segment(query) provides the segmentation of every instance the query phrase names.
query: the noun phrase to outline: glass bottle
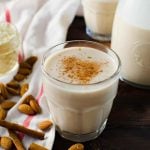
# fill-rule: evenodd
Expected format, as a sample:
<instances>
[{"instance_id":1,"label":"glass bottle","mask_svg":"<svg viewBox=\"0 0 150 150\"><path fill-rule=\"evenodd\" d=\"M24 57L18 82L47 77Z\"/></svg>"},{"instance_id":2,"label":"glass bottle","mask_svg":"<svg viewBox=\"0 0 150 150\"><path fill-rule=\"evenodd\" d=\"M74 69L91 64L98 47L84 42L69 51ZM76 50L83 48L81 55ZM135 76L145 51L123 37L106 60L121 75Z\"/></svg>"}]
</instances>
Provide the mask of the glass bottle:
<instances>
[{"instance_id":1,"label":"glass bottle","mask_svg":"<svg viewBox=\"0 0 150 150\"><path fill-rule=\"evenodd\" d=\"M121 0L117 8L114 20L112 35L112 40L111 47L119 56L122 62L122 64L121 79L132 85L142 88L146 88L150 89L150 22L149 15L150 5L150 1L148 0Z\"/></svg>"}]
</instances>

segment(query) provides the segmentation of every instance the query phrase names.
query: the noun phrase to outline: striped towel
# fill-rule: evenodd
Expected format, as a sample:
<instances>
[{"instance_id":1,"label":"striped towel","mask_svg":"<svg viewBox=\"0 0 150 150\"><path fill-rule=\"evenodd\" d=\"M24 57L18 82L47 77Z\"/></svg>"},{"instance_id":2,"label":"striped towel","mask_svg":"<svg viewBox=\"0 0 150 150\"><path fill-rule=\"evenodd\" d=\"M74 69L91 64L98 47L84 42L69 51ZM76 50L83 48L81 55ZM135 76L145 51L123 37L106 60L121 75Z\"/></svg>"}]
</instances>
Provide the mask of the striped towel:
<instances>
[{"instance_id":1,"label":"striped towel","mask_svg":"<svg viewBox=\"0 0 150 150\"><path fill-rule=\"evenodd\" d=\"M33 55L38 56L38 60L35 65L32 73L27 80L29 84L29 89L19 101L18 101L16 97L17 104L10 110L8 112L6 120L18 123L33 129L38 130L37 125L38 122L45 119L49 119L51 117L43 92L41 69L40 65L42 56L44 52L52 46L57 44L66 40L67 30L73 19L78 9L80 2L80 0L38 0L10 0L4 1L4 0L0 2L0 21L5 21L13 23L17 28L21 35L22 43L22 48L19 53L20 59L25 59L28 57ZM26 96L30 94L32 94L36 99L43 110L42 114L33 116L28 116L20 113L17 109L18 106L24 98ZM30 137L26 135L22 135L22 140L26 148L27 149L32 142L35 142L46 147L50 150L53 144L55 135L55 128L54 126L45 134L45 140L38 140L34 138ZM7 130L1 127L0 128L0 136L8 135ZM7 80L10 81L9 77Z\"/></svg>"}]
</instances>

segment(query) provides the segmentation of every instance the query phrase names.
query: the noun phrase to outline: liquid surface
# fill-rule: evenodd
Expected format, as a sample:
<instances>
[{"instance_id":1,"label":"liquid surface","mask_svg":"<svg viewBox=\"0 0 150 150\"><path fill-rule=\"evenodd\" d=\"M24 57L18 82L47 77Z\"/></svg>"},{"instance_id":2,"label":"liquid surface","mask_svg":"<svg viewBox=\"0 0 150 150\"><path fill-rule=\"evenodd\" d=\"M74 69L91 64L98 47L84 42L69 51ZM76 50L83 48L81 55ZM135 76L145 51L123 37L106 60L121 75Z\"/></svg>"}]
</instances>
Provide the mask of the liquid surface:
<instances>
[{"instance_id":1,"label":"liquid surface","mask_svg":"<svg viewBox=\"0 0 150 150\"><path fill-rule=\"evenodd\" d=\"M9 41L15 36L16 36L16 32L14 28L12 28L14 27L9 24L5 23L0 23L0 45L1 45Z\"/></svg>"},{"instance_id":2,"label":"liquid surface","mask_svg":"<svg viewBox=\"0 0 150 150\"><path fill-rule=\"evenodd\" d=\"M65 83L80 84L87 84L96 83L104 80L112 76L116 69L116 68L112 59L110 56L103 52L92 48L82 47L74 47L72 48L66 48L59 52L57 52L48 57L45 63L45 69L50 76L60 81L67 82Z\"/></svg>"}]
</instances>

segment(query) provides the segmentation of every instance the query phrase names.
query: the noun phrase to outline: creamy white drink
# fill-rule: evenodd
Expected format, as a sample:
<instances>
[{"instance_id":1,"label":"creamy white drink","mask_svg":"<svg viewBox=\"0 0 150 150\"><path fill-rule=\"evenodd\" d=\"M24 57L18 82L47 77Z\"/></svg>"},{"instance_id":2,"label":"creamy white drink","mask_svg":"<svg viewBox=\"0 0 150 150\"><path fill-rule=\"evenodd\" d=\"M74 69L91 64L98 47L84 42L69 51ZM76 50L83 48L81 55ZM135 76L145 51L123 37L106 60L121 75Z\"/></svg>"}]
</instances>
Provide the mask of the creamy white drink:
<instances>
[{"instance_id":1,"label":"creamy white drink","mask_svg":"<svg viewBox=\"0 0 150 150\"><path fill-rule=\"evenodd\" d=\"M145 25L141 22L142 25L137 25L131 21L124 19L123 20L120 16L116 16L115 23L116 25L113 30L112 43L111 47L117 52L121 59L122 63L122 70L121 75L123 79L133 83L146 86L150 86L150 27Z\"/></svg>"},{"instance_id":2,"label":"creamy white drink","mask_svg":"<svg viewBox=\"0 0 150 150\"><path fill-rule=\"evenodd\" d=\"M65 48L61 50L57 51L57 50L49 55L49 56L45 54L46 58L43 64L44 78L43 78L45 94L49 105L53 120L58 130L62 136L71 140L78 141L84 141L89 140L98 136L103 129L105 125L112 106L113 100L116 96L118 83L118 72L115 77L114 75L118 69L118 65L116 60L108 54L102 51L93 48L87 47L71 47L69 48ZM91 136L87 137L86 138L86 134ZM74 134L71 136L67 135L69 134ZM74 138L73 135L77 135ZM83 133L85 135L82 137Z\"/></svg>"},{"instance_id":3,"label":"creamy white drink","mask_svg":"<svg viewBox=\"0 0 150 150\"><path fill-rule=\"evenodd\" d=\"M110 40L112 30L112 26L115 12L118 1L119 0L83 0L82 2L83 4L84 16L87 28L87 31L89 35L91 31L91 36L95 37L95 39L103 40L105 41Z\"/></svg>"}]
</instances>

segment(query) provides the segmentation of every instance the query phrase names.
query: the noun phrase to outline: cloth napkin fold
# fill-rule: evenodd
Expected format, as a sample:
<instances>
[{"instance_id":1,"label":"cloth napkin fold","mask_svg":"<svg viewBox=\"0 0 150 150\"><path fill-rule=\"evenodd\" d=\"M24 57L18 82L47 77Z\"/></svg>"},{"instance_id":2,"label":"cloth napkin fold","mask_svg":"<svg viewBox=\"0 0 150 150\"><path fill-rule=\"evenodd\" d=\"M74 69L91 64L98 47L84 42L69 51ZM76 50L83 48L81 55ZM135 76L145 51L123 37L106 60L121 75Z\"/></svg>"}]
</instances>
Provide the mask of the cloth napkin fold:
<instances>
[{"instance_id":1,"label":"cloth napkin fold","mask_svg":"<svg viewBox=\"0 0 150 150\"><path fill-rule=\"evenodd\" d=\"M38 130L37 125L38 122L51 117L49 109L45 98L43 93L42 78L42 73L40 64L43 54L51 47L66 40L67 31L69 26L73 20L75 16L80 4L80 0L32 0L27 0L23 1L19 0L13 0L9 1L4 1L0 2L0 21L7 21L13 23L17 28L21 35L22 43L22 48L20 52L21 58L24 59L32 55L38 56L38 60L35 65L32 73L25 82L29 82L29 90L25 93L23 97L18 100L18 97L14 97L13 101L17 101L17 104L10 110L9 110L7 115L6 120L18 123L32 129ZM18 105L21 103L25 96L30 95L28 94L32 94L36 99L42 108L42 114L33 116L28 116L20 113L17 109ZM54 141L55 131L54 125L45 135L45 140L38 140L34 138L24 135L22 136L22 140L26 148L27 149L32 142L38 143L46 147L50 150L52 147ZM0 136L8 135L7 130L1 127L0 128ZM6 80L8 81L11 79L9 78Z\"/></svg>"}]
</instances>

